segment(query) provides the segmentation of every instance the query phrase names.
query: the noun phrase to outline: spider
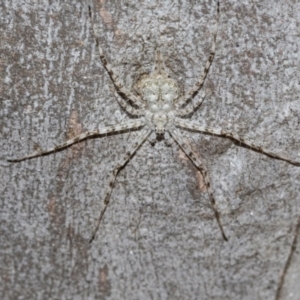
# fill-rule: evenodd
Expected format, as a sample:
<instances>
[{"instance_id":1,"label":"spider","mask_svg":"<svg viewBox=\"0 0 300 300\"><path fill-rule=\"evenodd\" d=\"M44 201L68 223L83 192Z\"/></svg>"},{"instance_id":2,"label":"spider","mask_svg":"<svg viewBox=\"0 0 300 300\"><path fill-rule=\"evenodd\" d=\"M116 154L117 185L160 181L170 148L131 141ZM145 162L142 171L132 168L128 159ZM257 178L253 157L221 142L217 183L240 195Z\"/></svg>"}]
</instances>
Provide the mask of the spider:
<instances>
[{"instance_id":1,"label":"spider","mask_svg":"<svg viewBox=\"0 0 300 300\"><path fill-rule=\"evenodd\" d=\"M213 37L210 54L201 77L187 94L180 96L180 91L176 81L171 78L168 73L162 55L160 51L156 51L155 63L153 71L139 80L137 84L137 94L133 93L124 87L108 62L97 37L90 6L89 9L89 15L92 24L94 37L99 51L100 58L104 67L108 73L115 87L114 94L121 107L131 116L136 119L112 126L102 127L98 129L81 134L61 144L43 151L37 151L29 155L15 159L9 159L10 162L17 162L51 153L65 148L93 136L102 136L109 133L118 133L127 131L131 129L141 130L141 132L127 150L124 156L116 165L113 169L111 175L104 200L104 206L100 213L98 220L90 240L91 243L94 239L110 201L116 178L120 171L133 156L146 139L153 140L158 140L165 139L166 141L173 139L188 157L194 165L201 173L203 177L214 213L223 238L227 241L227 237L222 226L211 186L207 168L184 140L182 135L179 129L190 130L228 138L240 144L240 145L274 158L285 161L296 166L300 166L300 162L295 161L287 157L272 152L256 145L242 138L238 134L226 131L220 128L213 128L207 127L186 119L200 106L205 97L205 92L198 93L201 89L207 76L215 54L216 43L220 13L220 5L218 0L217 5L217 22Z\"/></svg>"}]
</instances>

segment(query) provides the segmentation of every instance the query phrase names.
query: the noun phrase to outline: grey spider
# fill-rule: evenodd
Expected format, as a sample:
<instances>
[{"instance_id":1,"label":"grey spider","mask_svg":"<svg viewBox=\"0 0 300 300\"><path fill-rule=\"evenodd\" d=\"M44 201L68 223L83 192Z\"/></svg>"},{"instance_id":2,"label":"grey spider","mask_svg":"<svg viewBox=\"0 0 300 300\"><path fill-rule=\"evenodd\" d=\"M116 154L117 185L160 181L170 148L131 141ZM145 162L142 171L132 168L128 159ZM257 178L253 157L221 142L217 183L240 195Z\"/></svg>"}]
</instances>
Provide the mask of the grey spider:
<instances>
[{"instance_id":1,"label":"grey spider","mask_svg":"<svg viewBox=\"0 0 300 300\"><path fill-rule=\"evenodd\" d=\"M213 38L210 54L202 75L190 91L186 94L179 97L179 88L175 80L171 79L167 71L160 51L156 52L155 66L153 72L138 81L137 86L140 93L135 94L126 89L121 83L118 76L114 73L111 66L106 59L102 48L97 37L90 7L89 12L90 18L93 25L93 32L98 47L100 58L115 87L115 95L121 107L130 115L136 119L112 126L102 127L98 129L81 134L61 144L43 151L38 151L26 156L16 159L9 159L10 162L18 162L27 159L51 153L64 148L93 136L104 135L108 133L117 133L127 131L131 129L141 129L141 132L135 140L127 150L124 156L113 169L104 200L104 207L101 212L91 238L90 243L94 239L110 200L112 191L114 187L116 178L120 170L132 157L138 149L151 134L155 134L156 138L163 138L167 139L172 138L184 152L203 176L213 210L224 240L227 240L216 205L209 179L208 172L204 164L195 154L189 145L184 141L179 129L191 130L228 138L238 142L242 145L271 157L285 161L296 166L300 166L300 162L295 161L287 157L272 152L258 146L242 138L236 133L228 132L220 128L212 128L200 125L183 117L187 117L197 109L201 104L205 97L205 93L198 94L202 87L207 76L215 54L216 42L220 12L219 0L217 3L217 23ZM194 98L194 102L188 101Z\"/></svg>"}]
</instances>

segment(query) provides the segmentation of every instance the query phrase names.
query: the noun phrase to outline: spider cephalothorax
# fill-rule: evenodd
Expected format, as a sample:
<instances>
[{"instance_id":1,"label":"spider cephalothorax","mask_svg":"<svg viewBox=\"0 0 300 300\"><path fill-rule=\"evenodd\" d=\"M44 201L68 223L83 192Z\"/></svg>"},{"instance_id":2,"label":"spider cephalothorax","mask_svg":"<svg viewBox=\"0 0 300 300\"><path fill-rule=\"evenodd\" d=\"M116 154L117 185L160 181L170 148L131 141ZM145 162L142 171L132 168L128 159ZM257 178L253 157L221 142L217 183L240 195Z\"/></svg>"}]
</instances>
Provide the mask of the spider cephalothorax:
<instances>
[{"instance_id":1,"label":"spider cephalothorax","mask_svg":"<svg viewBox=\"0 0 300 300\"><path fill-rule=\"evenodd\" d=\"M166 71L161 53L157 50L154 71L150 74L143 77L137 84L137 89L140 95L135 95L124 87L106 59L97 37L95 27L93 26L94 33L98 47L100 58L112 81L115 86L115 95L121 107L130 115L136 117L134 120L108 127L100 126L100 128L81 134L69 140L62 144L43 151L38 151L21 158L8 160L15 162L51 153L64 148L92 136L96 136L142 128L140 135L131 143L123 157L116 165L113 169L110 178L104 200L104 207L102 210L92 237L90 241L93 240L109 203L116 177L121 169L130 159L151 133L156 133L156 138L163 137L165 132L173 139L190 159L195 166L201 173L207 188L208 195L210 200L221 232L224 239L227 240L222 226L210 183L207 168L201 160L193 151L189 144L185 142L179 130L180 129L191 130L226 137L236 141L241 145L275 158L279 159L298 166L300 163L289 158L272 152L256 145L240 137L238 134L226 131L221 128L210 128L181 117L187 117L198 108L204 99L206 93L196 94L202 87L214 57L217 32L217 26L215 31L210 54L202 75L188 93L179 97L179 88L176 82L169 77ZM219 1L217 7L217 20L219 20ZM127 99L125 99L118 94L122 94ZM91 12L90 8L90 16L92 21Z\"/></svg>"},{"instance_id":2,"label":"spider cephalothorax","mask_svg":"<svg viewBox=\"0 0 300 300\"><path fill-rule=\"evenodd\" d=\"M145 111L144 113L147 125L158 134L162 134L173 126L175 117L174 110L174 102L178 97L179 88L175 80L171 79L166 71L160 51L156 51L156 60L153 72L140 80L138 84L138 91L140 92L142 99L145 103Z\"/></svg>"}]
</instances>

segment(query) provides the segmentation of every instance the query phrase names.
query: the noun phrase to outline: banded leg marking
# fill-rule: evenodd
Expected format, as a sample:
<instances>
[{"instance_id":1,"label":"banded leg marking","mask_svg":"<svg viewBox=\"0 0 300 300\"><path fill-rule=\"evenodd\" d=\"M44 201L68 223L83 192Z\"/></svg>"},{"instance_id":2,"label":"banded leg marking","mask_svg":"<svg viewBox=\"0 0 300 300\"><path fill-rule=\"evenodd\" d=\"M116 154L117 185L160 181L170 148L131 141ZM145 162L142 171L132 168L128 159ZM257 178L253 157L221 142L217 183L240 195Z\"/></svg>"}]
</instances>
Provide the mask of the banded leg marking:
<instances>
[{"instance_id":1,"label":"banded leg marking","mask_svg":"<svg viewBox=\"0 0 300 300\"><path fill-rule=\"evenodd\" d=\"M195 101L190 103L185 107L176 111L176 115L182 117L186 116L197 110L196 109L202 104L202 103L205 98L206 95L204 89L200 96L199 95Z\"/></svg>"},{"instance_id":2,"label":"banded leg marking","mask_svg":"<svg viewBox=\"0 0 300 300\"><path fill-rule=\"evenodd\" d=\"M198 81L190 91L186 94L178 99L177 103L175 105L177 109L178 109L187 102L190 98L194 96L202 86L206 78L213 60L215 55L216 42L218 29L220 14L220 5L218 0L217 5L217 23L213 38L212 46L210 54L204 70L202 75Z\"/></svg>"},{"instance_id":3,"label":"banded leg marking","mask_svg":"<svg viewBox=\"0 0 300 300\"><path fill-rule=\"evenodd\" d=\"M112 80L118 92L124 95L129 99L136 105L141 108L144 108L145 105L138 96L136 96L132 93L126 88L123 85L120 81L118 75L114 73L112 67L107 60L104 54L104 52L101 46L100 45L99 39L97 36L94 23L91 8L89 5L89 15L92 25L93 33L98 49L100 58L102 63L103 63L104 67L108 73ZM127 107L127 102L126 105Z\"/></svg>"},{"instance_id":4,"label":"banded leg marking","mask_svg":"<svg viewBox=\"0 0 300 300\"><path fill-rule=\"evenodd\" d=\"M253 150L257 151L270 157L285 161L291 164L296 166L300 166L300 162L294 160L290 158L273 152L256 145L251 142L244 139L237 134L226 131L220 128L212 128L204 126L199 125L194 122L186 120L180 120L178 117L175 122L175 125L185 129L193 130L201 132L229 138L240 143L242 145L248 147Z\"/></svg>"},{"instance_id":5,"label":"banded leg marking","mask_svg":"<svg viewBox=\"0 0 300 300\"><path fill-rule=\"evenodd\" d=\"M91 131L84 133L81 134L71 139L70 139L63 143L54 147L46 149L47 150L33 152L33 153L23 157L15 159L9 159L6 161L13 162L17 162L36 157L52 153L53 152L63 149L71 145L81 141L90 137L94 136L123 131L130 129L137 129L142 126L145 125L145 121L142 119L136 119L138 120L123 123L121 124L112 126L104 127L100 129Z\"/></svg>"},{"instance_id":6,"label":"banded leg marking","mask_svg":"<svg viewBox=\"0 0 300 300\"><path fill-rule=\"evenodd\" d=\"M116 178L118 174L121 169L130 159L133 156L149 135L151 131L148 129L143 129L141 133L137 138L130 148L126 151L126 155L124 156L122 160L120 160L114 168L112 172L112 174L104 200L104 207L101 212L97 222L97 224L91 238L89 242L91 243L93 241L98 230L110 200L111 196L115 183Z\"/></svg>"},{"instance_id":7,"label":"banded leg marking","mask_svg":"<svg viewBox=\"0 0 300 300\"><path fill-rule=\"evenodd\" d=\"M122 95L119 95L117 91L115 89L114 91L114 95L119 104L125 111L133 116L142 116L145 114L139 109L137 109L129 105L127 101L123 99Z\"/></svg>"},{"instance_id":8,"label":"banded leg marking","mask_svg":"<svg viewBox=\"0 0 300 300\"><path fill-rule=\"evenodd\" d=\"M195 155L190 146L185 143L181 135L176 128L174 130L170 132L172 136L175 141L189 158L195 166L201 173L204 179L205 184L207 189L210 201L217 221L223 238L227 241L228 240L227 236L226 236L222 225L220 220L220 216L216 206L216 203L214 198L212 189L210 184L210 180L208 174L208 172L205 166L201 160Z\"/></svg>"}]
</instances>

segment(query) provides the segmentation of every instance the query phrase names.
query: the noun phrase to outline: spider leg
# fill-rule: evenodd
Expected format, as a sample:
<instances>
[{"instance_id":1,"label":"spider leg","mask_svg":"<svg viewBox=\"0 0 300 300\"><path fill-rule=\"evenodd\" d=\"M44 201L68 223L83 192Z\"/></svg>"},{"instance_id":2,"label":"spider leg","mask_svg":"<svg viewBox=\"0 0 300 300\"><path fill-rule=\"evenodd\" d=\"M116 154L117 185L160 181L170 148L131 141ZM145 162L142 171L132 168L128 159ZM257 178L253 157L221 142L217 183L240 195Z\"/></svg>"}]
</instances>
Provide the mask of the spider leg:
<instances>
[{"instance_id":1,"label":"spider leg","mask_svg":"<svg viewBox=\"0 0 300 300\"><path fill-rule=\"evenodd\" d=\"M201 173L204 179L205 183L208 193L211 204L217 221L223 238L227 241L228 239L225 234L223 227L220 220L220 216L216 206L216 203L214 198L212 189L210 185L210 182L208 174L206 167L200 159L195 155L190 146L185 143L181 135L178 131L177 129L173 129L170 133L175 141L189 158L195 166Z\"/></svg>"},{"instance_id":2,"label":"spider leg","mask_svg":"<svg viewBox=\"0 0 300 300\"><path fill-rule=\"evenodd\" d=\"M176 110L176 115L180 117L183 117L188 115L195 111L201 104L205 98L206 95L204 90L203 89L201 94L196 98L194 102L189 103L186 107L179 109Z\"/></svg>"},{"instance_id":3,"label":"spider leg","mask_svg":"<svg viewBox=\"0 0 300 300\"><path fill-rule=\"evenodd\" d=\"M144 113L139 109L137 109L128 104L128 103L122 96L121 97L115 89L114 91L114 95L120 106L128 113L133 116L137 116L139 117L144 115Z\"/></svg>"},{"instance_id":4,"label":"spider leg","mask_svg":"<svg viewBox=\"0 0 300 300\"><path fill-rule=\"evenodd\" d=\"M140 127L145 125L145 123L143 119L139 119L132 121L123 123L116 125L104 127L96 130L86 132L79 135L71 139L70 139L63 143L54 147L46 149L47 150L34 152L31 154L20 158L14 159L9 159L6 161L13 162L17 162L36 157L48 154L65 148L71 145L90 137L95 136L101 135L109 133L113 133L123 131L130 129L137 129Z\"/></svg>"},{"instance_id":5,"label":"spider leg","mask_svg":"<svg viewBox=\"0 0 300 300\"><path fill-rule=\"evenodd\" d=\"M131 144L130 148L126 151L126 155L120 160L114 168L112 172L112 175L108 186L108 190L106 191L106 195L104 199L104 207L101 212L97 222L97 224L91 238L90 239L90 244L94 239L104 215L111 198L112 191L114 187L116 178L119 172L136 152L151 132L149 129L143 129L141 133L137 138L133 144Z\"/></svg>"},{"instance_id":6,"label":"spider leg","mask_svg":"<svg viewBox=\"0 0 300 300\"><path fill-rule=\"evenodd\" d=\"M219 136L226 137L238 142L242 145L248 147L253 150L264 154L267 156L271 157L288 162L289 163L298 166L300 166L300 162L294 160L288 157L286 157L265 149L261 147L256 145L251 142L244 139L237 134L235 133L228 132L220 128L212 128L204 126L202 126L192 121L185 120L181 120L177 118L175 122L175 125L184 129L199 131L205 133L211 134Z\"/></svg>"},{"instance_id":7,"label":"spider leg","mask_svg":"<svg viewBox=\"0 0 300 300\"><path fill-rule=\"evenodd\" d=\"M131 100L135 105L139 107L144 108L145 105L140 98L140 97L136 96L123 86L123 84L121 83L118 75L114 73L112 67L107 60L104 54L104 52L101 46L98 38L96 32L92 14L91 8L89 5L89 15L92 25L94 38L95 38L99 53L100 58L105 68L113 82L113 83L121 97L123 95L127 98ZM126 111L129 110L129 104L125 102L127 101L121 101L118 97L117 99L120 104Z\"/></svg>"},{"instance_id":8,"label":"spider leg","mask_svg":"<svg viewBox=\"0 0 300 300\"><path fill-rule=\"evenodd\" d=\"M198 92L198 90L202 87L204 82L206 78L215 55L216 41L217 36L219 19L220 15L220 5L218 0L217 5L217 23L213 38L212 46L210 54L203 73L199 80L196 83L192 89L186 94L179 98L175 105L176 109L178 109L187 102L190 98L194 96L194 94Z\"/></svg>"}]
</instances>

